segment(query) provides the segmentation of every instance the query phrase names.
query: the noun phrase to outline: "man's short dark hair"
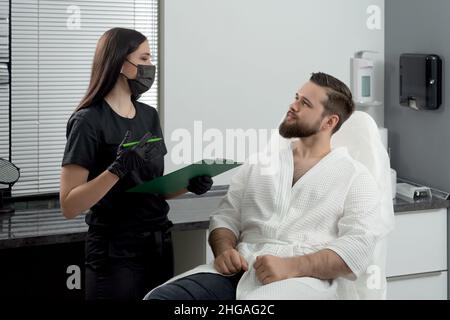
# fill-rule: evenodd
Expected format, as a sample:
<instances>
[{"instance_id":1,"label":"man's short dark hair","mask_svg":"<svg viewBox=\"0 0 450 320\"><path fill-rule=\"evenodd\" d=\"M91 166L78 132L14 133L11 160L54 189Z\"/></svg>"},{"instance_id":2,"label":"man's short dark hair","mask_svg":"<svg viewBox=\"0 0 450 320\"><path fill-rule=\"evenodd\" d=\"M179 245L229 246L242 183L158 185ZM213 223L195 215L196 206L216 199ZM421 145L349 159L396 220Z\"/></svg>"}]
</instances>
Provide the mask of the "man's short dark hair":
<instances>
[{"instance_id":1,"label":"man's short dark hair","mask_svg":"<svg viewBox=\"0 0 450 320\"><path fill-rule=\"evenodd\" d=\"M339 116L339 121L333 130L333 134L339 130L342 125L351 115L354 111L355 107L350 89L340 80L325 73L320 72L312 74L310 81L326 89L328 98L327 101L323 102L325 109L323 115L325 116L335 114Z\"/></svg>"}]
</instances>

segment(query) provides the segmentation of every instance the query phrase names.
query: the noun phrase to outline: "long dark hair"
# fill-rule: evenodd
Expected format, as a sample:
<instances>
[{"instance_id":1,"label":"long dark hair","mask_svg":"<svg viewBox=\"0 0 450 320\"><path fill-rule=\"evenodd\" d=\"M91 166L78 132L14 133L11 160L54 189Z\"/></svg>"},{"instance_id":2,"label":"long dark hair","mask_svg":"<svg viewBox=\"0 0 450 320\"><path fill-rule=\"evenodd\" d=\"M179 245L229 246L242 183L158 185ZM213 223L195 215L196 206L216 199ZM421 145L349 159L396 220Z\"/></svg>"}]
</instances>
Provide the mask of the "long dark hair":
<instances>
[{"instance_id":1,"label":"long dark hair","mask_svg":"<svg viewBox=\"0 0 450 320\"><path fill-rule=\"evenodd\" d=\"M138 48L147 38L141 33L132 29L120 28L112 28L104 33L100 38L97 45L91 71L90 82L85 95L78 106L75 111L82 109L104 98L113 88L120 74L121 68L127 56Z\"/></svg>"}]
</instances>

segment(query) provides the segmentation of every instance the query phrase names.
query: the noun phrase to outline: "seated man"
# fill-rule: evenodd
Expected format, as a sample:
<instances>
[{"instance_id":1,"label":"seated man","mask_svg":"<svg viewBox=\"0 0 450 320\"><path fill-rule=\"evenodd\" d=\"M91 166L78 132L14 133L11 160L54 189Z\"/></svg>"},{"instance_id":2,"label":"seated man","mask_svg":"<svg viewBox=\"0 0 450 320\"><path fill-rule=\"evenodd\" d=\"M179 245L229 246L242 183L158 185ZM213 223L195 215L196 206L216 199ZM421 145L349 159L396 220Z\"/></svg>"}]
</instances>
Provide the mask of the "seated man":
<instances>
[{"instance_id":1,"label":"seated man","mask_svg":"<svg viewBox=\"0 0 450 320\"><path fill-rule=\"evenodd\" d=\"M332 136L350 116L354 110L351 92L345 84L332 76L322 73L314 73L310 79L295 95L295 100L290 106L286 116L279 128L280 135L285 138L294 138L288 148L279 150L274 158L271 174L262 174L262 165L246 162L232 179L229 190L216 212L211 216L209 241L215 257L214 263L198 267L179 276L156 288L147 295L144 299L217 299L222 300L245 299L329 299L344 298L339 295L339 280L350 283L365 272L371 260L375 246L386 230L380 220L380 196L376 182L365 166L350 157L346 148L331 148L330 141Z\"/></svg>"}]
</instances>

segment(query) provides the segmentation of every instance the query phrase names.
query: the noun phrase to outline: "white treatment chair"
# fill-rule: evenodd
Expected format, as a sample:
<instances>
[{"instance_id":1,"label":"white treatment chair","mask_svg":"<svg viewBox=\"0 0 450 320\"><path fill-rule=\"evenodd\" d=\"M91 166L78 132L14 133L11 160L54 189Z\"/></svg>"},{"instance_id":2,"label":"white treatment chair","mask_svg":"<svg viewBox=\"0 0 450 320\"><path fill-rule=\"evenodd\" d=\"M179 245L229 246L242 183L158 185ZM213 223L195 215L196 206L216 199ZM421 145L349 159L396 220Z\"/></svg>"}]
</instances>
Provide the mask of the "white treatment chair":
<instances>
[{"instance_id":1,"label":"white treatment chair","mask_svg":"<svg viewBox=\"0 0 450 320\"><path fill-rule=\"evenodd\" d=\"M357 293L360 299L386 299L387 286L386 275L387 235L394 228L394 215L391 186L391 180L390 161L386 150L382 142L378 127L373 118L367 113L360 111L355 111L352 115L332 137L331 143L333 147L345 146L352 157L366 166L373 176L377 183L381 197L381 218L383 226L389 231L385 233L383 238L376 246L372 262L367 270L365 275L360 277L356 282Z\"/></svg>"}]
</instances>

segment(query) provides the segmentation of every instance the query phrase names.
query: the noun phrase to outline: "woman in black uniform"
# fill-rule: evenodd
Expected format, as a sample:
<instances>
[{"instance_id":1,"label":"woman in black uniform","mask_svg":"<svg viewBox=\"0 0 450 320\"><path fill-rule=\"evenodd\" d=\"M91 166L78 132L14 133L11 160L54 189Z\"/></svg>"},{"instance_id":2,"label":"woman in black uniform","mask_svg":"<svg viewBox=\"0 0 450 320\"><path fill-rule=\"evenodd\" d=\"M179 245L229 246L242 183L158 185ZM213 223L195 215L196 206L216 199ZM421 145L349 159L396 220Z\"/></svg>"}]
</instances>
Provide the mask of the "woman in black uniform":
<instances>
[{"instance_id":1,"label":"woman in black uniform","mask_svg":"<svg viewBox=\"0 0 450 320\"><path fill-rule=\"evenodd\" d=\"M92 67L90 83L85 96L67 123L67 140L62 164L60 194L61 208L65 217L73 218L89 209L85 219L89 227L86 239L85 285L86 299L142 299L150 289L173 277L173 254L170 230L171 224L167 217L169 208L166 199L179 195L164 196L153 194L125 193L130 188L162 175L164 167L163 157L167 152L164 142L146 142L151 137L162 137L158 114L155 109L136 100L141 94L150 89L155 77L155 66L151 64L149 44L145 36L136 31L122 28L113 28L105 33L98 42ZM187 190L197 194L205 193L212 187L211 177L204 176L191 179ZM122 145L133 140L140 142L129 148Z\"/></svg>"}]
</instances>

